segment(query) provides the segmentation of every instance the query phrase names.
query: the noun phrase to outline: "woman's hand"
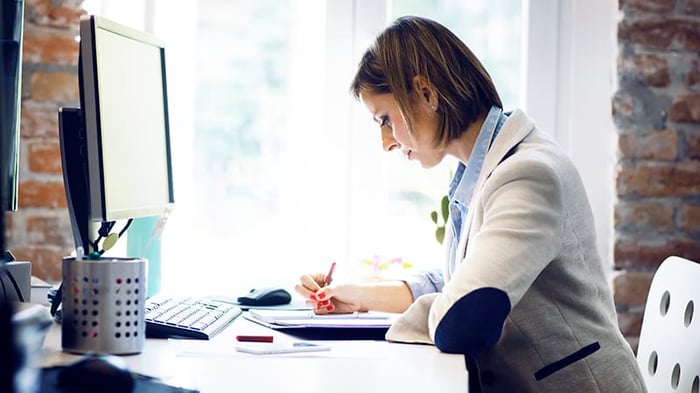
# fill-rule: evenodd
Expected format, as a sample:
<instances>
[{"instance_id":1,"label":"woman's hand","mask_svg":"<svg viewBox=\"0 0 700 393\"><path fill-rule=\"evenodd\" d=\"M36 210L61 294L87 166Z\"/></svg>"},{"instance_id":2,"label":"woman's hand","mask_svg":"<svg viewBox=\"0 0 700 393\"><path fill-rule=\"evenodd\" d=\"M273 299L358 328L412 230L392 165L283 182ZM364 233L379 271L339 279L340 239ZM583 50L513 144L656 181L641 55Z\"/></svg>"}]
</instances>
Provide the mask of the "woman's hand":
<instances>
[{"instance_id":1,"label":"woman's hand","mask_svg":"<svg viewBox=\"0 0 700 393\"><path fill-rule=\"evenodd\" d=\"M314 309L317 314L338 313L351 313L357 311L367 311L362 308L360 299L361 297L361 290L359 286L355 284L332 284L328 286L323 286L326 281L326 276L323 272L312 275L302 275L300 278L300 284L295 285L295 291L306 299L306 304Z\"/></svg>"}]
</instances>

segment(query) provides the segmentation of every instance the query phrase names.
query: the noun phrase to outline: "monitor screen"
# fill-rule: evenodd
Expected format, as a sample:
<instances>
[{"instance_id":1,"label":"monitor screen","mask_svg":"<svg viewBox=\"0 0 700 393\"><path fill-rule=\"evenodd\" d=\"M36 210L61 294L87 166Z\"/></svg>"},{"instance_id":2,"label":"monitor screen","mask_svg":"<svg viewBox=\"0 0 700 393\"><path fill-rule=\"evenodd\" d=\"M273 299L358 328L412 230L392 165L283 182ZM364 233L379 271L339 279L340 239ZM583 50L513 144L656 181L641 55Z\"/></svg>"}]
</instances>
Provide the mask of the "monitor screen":
<instances>
[{"instance_id":1,"label":"monitor screen","mask_svg":"<svg viewBox=\"0 0 700 393\"><path fill-rule=\"evenodd\" d=\"M19 167L21 88L22 45L24 5L22 1L16 0L7 1L3 0L0 4L0 266L7 260L11 260L10 254L6 253L5 234L5 211L15 211L18 206L18 187Z\"/></svg>"},{"instance_id":2,"label":"monitor screen","mask_svg":"<svg viewBox=\"0 0 700 393\"><path fill-rule=\"evenodd\" d=\"M84 16L80 22L80 44L81 100L82 112L85 123L85 137L87 144L87 161L90 207L90 219L94 221L108 221L158 215L163 214L174 201L173 192L165 65L165 50L163 42L153 36L96 16Z\"/></svg>"},{"instance_id":3,"label":"monitor screen","mask_svg":"<svg viewBox=\"0 0 700 393\"><path fill-rule=\"evenodd\" d=\"M19 133L21 98L21 56L23 3L18 1L2 1L0 12L0 69L0 208L13 211L17 209L17 198L20 132Z\"/></svg>"}]
</instances>

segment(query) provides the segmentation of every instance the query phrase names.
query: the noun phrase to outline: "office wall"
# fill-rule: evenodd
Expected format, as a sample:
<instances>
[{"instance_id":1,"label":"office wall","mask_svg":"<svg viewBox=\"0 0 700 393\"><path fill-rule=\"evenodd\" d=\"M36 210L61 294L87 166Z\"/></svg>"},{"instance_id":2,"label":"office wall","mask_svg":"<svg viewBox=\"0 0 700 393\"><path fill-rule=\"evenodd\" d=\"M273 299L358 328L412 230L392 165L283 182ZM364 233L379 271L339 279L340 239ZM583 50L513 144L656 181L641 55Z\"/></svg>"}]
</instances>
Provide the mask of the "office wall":
<instances>
[{"instance_id":1,"label":"office wall","mask_svg":"<svg viewBox=\"0 0 700 393\"><path fill-rule=\"evenodd\" d=\"M614 280L615 298L622 330L633 344L637 342L645 301L652 276L661 261L668 255L678 255L700 261L700 56L700 0L619 0L617 90L613 100L613 117L617 130L616 201L614 209L614 264L620 273Z\"/></svg>"},{"instance_id":2,"label":"office wall","mask_svg":"<svg viewBox=\"0 0 700 393\"><path fill-rule=\"evenodd\" d=\"M8 246L18 259L31 261L34 275L53 281L61 280L61 258L70 253L73 244L63 184L58 136L57 109L64 105L76 105L79 100L77 74L78 44L75 39L78 34L78 24L82 0L53 1L49 0L25 0L25 17L23 55L23 85L22 98L19 205L17 212L8 213Z\"/></svg>"}]
</instances>

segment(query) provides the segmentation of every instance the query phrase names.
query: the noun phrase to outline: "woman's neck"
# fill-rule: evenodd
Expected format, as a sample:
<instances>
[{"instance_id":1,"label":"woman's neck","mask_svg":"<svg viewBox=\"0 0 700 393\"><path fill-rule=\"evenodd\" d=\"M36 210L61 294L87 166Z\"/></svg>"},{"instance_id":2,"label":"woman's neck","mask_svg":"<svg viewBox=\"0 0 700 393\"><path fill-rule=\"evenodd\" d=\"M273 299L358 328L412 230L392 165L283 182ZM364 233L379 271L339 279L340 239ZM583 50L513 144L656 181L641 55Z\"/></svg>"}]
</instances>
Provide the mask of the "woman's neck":
<instances>
[{"instance_id":1,"label":"woman's neck","mask_svg":"<svg viewBox=\"0 0 700 393\"><path fill-rule=\"evenodd\" d=\"M487 115L487 112L483 112L474 122L471 123L458 139L451 141L447 148L447 153L466 165L471 155L476 140Z\"/></svg>"}]
</instances>

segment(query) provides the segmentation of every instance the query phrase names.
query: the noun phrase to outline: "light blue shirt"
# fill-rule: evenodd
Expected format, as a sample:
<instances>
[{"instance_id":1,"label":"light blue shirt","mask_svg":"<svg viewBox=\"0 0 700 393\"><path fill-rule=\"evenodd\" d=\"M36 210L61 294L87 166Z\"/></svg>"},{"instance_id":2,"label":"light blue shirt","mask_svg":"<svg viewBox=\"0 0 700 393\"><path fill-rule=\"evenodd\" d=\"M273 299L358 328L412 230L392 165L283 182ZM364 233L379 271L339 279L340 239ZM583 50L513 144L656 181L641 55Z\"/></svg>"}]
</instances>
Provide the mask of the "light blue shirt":
<instances>
[{"instance_id":1,"label":"light blue shirt","mask_svg":"<svg viewBox=\"0 0 700 393\"><path fill-rule=\"evenodd\" d=\"M448 267L451 274L455 269L458 262L456 252L460 238L462 223L466 218L470 201L480 174L484 159L494 139L507 119L501 108L493 106L490 110L481 128L467 164L460 162L448 190L450 217L450 223L454 236L450 245L450 250ZM426 271L420 271L403 278L404 282L408 285L415 299L424 294L437 292L441 291L444 285L444 277L440 268Z\"/></svg>"}]
</instances>

